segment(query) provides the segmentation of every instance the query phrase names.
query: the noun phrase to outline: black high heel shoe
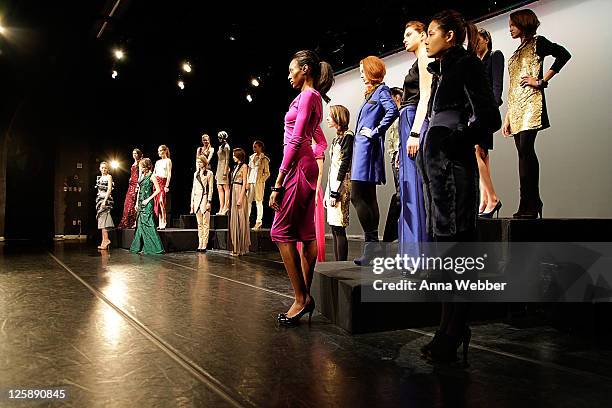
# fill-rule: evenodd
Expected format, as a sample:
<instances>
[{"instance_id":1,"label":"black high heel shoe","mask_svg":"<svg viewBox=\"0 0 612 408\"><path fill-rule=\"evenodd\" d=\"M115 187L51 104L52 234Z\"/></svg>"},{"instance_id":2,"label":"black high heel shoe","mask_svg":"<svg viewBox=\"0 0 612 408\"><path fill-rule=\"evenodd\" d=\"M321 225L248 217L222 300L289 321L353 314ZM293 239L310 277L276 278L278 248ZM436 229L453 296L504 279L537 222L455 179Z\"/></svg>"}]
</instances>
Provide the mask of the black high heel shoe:
<instances>
[{"instance_id":1,"label":"black high heel shoe","mask_svg":"<svg viewBox=\"0 0 612 408\"><path fill-rule=\"evenodd\" d=\"M501 200L499 200L494 208L489 212L484 212L480 214L479 215L480 218L493 218L493 215L497 214L497 218L499 218L499 210L501 209L502 205L502 204Z\"/></svg>"},{"instance_id":2,"label":"black high heel shoe","mask_svg":"<svg viewBox=\"0 0 612 408\"><path fill-rule=\"evenodd\" d=\"M433 348L435 343L439 340L440 336L440 332L436 331L432 339L426 344L420 348L421 354L426 357L430 357L432 348Z\"/></svg>"},{"instance_id":3,"label":"black high heel shoe","mask_svg":"<svg viewBox=\"0 0 612 408\"><path fill-rule=\"evenodd\" d=\"M310 325L311 319L313 313L315 309L315 300L310 295L309 299L311 300L307 303L303 309L294 316L288 317L286 313L280 313L277 318L278 322L281 326L292 327L296 327L299 323L301 318L306 314L308 314L308 321Z\"/></svg>"},{"instance_id":4,"label":"black high heel shoe","mask_svg":"<svg viewBox=\"0 0 612 408\"><path fill-rule=\"evenodd\" d=\"M526 210L526 211L522 213L516 214L514 218L519 219L535 219L542 218L543 206L544 205L540 202L538 206L535 210Z\"/></svg>"},{"instance_id":5,"label":"black high heel shoe","mask_svg":"<svg viewBox=\"0 0 612 408\"><path fill-rule=\"evenodd\" d=\"M471 329L466 326L462 334L458 337L453 337L446 334L442 334L439 336L439 340L432 345L429 356L430 361L434 363L451 363L457 361L457 350L462 344L462 359L463 367L465 368L469 367L468 356L469 348L469 344L471 340Z\"/></svg>"}]
</instances>

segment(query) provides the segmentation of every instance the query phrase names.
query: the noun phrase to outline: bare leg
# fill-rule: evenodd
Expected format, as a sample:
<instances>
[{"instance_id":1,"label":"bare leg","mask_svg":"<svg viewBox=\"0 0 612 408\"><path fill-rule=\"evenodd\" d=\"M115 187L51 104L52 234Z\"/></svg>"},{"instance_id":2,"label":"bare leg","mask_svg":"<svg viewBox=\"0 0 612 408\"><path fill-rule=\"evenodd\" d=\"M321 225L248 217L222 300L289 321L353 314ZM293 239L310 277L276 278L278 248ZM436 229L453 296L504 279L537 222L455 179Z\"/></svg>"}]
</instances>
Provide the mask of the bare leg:
<instances>
[{"instance_id":1,"label":"bare leg","mask_svg":"<svg viewBox=\"0 0 612 408\"><path fill-rule=\"evenodd\" d=\"M105 247L110 244L110 240L108 235L108 231L105 227L103 230L102 228L102 241L100 246L103 248L107 248Z\"/></svg>"},{"instance_id":2,"label":"bare leg","mask_svg":"<svg viewBox=\"0 0 612 408\"><path fill-rule=\"evenodd\" d=\"M166 219L166 211L165 206L160 199L159 206L159 227L161 228L165 228L167 224Z\"/></svg>"},{"instance_id":3,"label":"bare leg","mask_svg":"<svg viewBox=\"0 0 612 408\"><path fill-rule=\"evenodd\" d=\"M295 301L288 311L287 316L291 317L295 315L305 307L308 295L308 292L306 284L304 280L304 275L302 269L300 255L297 250L296 243L294 242L283 243L277 242L278 247L286 270L294 291ZM315 250L316 248L316 241L315 243Z\"/></svg>"},{"instance_id":4,"label":"bare leg","mask_svg":"<svg viewBox=\"0 0 612 408\"><path fill-rule=\"evenodd\" d=\"M306 286L306 291L309 296L310 292L310 288L311 286L318 253L317 244L317 240L303 243L303 246L301 256L301 266L303 277L304 282Z\"/></svg>"},{"instance_id":5,"label":"bare leg","mask_svg":"<svg viewBox=\"0 0 612 408\"><path fill-rule=\"evenodd\" d=\"M224 185L223 186L225 194L224 198L225 198L224 212L227 213L230 209L230 185L228 184Z\"/></svg>"},{"instance_id":6,"label":"bare leg","mask_svg":"<svg viewBox=\"0 0 612 408\"><path fill-rule=\"evenodd\" d=\"M223 211L225 203L225 196L223 187L221 184L217 184L218 193L219 205L219 210L217 214L219 214Z\"/></svg>"},{"instance_id":7,"label":"bare leg","mask_svg":"<svg viewBox=\"0 0 612 408\"><path fill-rule=\"evenodd\" d=\"M486 171L484 163L483 154L483 149L477 145L475 151L480 178L479 176L480 199L479 212L480 213L484 212L489 202L488 191L486 187L483 182L483 172Z\"/></svg>"},{"instance_id":8,"label":"bare leg","mask_svg":"<svg viewBox=\"0 0 612 408\"><path fill-rule=\"evenodd\" d=\"M480 175L480 179L481 191L483 191L486 198L485 208L484 212L489 212L493 210L497 204L499 200L494 189L490 173L490 165L489 156L488 154L483 158L478 159L478 166Z\"/></svg>"}]
</instances>

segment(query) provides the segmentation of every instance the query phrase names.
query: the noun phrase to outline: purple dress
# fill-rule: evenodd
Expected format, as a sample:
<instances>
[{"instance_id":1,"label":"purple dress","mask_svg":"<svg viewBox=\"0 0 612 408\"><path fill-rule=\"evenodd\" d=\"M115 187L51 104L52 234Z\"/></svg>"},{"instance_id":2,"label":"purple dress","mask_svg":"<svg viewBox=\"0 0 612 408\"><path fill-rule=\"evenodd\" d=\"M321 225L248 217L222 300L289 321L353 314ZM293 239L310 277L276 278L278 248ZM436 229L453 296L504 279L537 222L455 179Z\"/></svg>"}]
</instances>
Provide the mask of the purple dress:
<instances>
[{"instance_id":1,"label":"purple dress","mask_svg":"<svg viewBox=\"0 0 612 408\"><path fill-rule=\"evenodd\" d=\"M280 210L276 212L270 233L272 241L279 242L307 242L316 240L314 220L315 208L315 194L318 175L318 168L311 143L316 133L321 132L320 125L322 118L322 103L320 93L313 89L307 89L301 93L293 100L285 117L285 126L283 159L279 171L286 173L283 185L285 190L281 197Z\"/></svg>"}]
</instances>

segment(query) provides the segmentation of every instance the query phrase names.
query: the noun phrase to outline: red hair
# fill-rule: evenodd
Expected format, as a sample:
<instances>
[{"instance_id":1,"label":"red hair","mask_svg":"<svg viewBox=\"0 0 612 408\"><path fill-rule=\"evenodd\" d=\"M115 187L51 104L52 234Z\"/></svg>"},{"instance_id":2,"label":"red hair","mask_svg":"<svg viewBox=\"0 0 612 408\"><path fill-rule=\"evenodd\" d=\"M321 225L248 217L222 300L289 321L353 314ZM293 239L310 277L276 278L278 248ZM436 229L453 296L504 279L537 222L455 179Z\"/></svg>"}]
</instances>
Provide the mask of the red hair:
<instances>
[{"instance_id":1,"label":"red hair","mask_svg":"<svg viewBox=\"0 0 612 408\"><path fill-rule=\"evenodd\" d=\"M379 58L375 56L368 56L360 61L360 63L363 67L363 72L365 77L370 83L367 85L365 93L366 97L370 95L379 84L382 83L386 74L386 67L383 61Z\"/></svg>"}]
</instances>

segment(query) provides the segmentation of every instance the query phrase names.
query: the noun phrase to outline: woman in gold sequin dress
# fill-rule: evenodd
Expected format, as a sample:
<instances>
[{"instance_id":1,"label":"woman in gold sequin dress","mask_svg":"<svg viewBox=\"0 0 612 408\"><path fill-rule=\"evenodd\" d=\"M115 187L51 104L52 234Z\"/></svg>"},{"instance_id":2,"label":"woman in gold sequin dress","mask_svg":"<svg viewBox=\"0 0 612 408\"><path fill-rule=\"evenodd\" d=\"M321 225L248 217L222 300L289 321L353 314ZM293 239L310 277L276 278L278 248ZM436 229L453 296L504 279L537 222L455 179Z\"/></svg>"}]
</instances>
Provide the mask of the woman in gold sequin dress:
<instances>
[{"instance_id":1,"label":"woman in gold sequin dress","mask_svg":"<svg viewBox=\"0 0 612 408\"><path fill-rule=\"evenodd\" d=\"M570 53L562 46L551 42L542 36L535 35L540 23L533 10L526 9L513 12L510 16L510 33L513 39L521 39L521 43L508 62L510 81L508 96L508 108L502 129L504 136L514 136L519 159L520 201L518 210L512 217L522 219L534 219L542 215L543 204L539 194L539 164L535 149L535 142L538 131L545 129L550 126L546 108L544 89L548 86L548 82L558 73L571 57ZM556 59L550 69L544 75L543 70L543 59L550 55Z\"/></svg>"}]
</instances>

